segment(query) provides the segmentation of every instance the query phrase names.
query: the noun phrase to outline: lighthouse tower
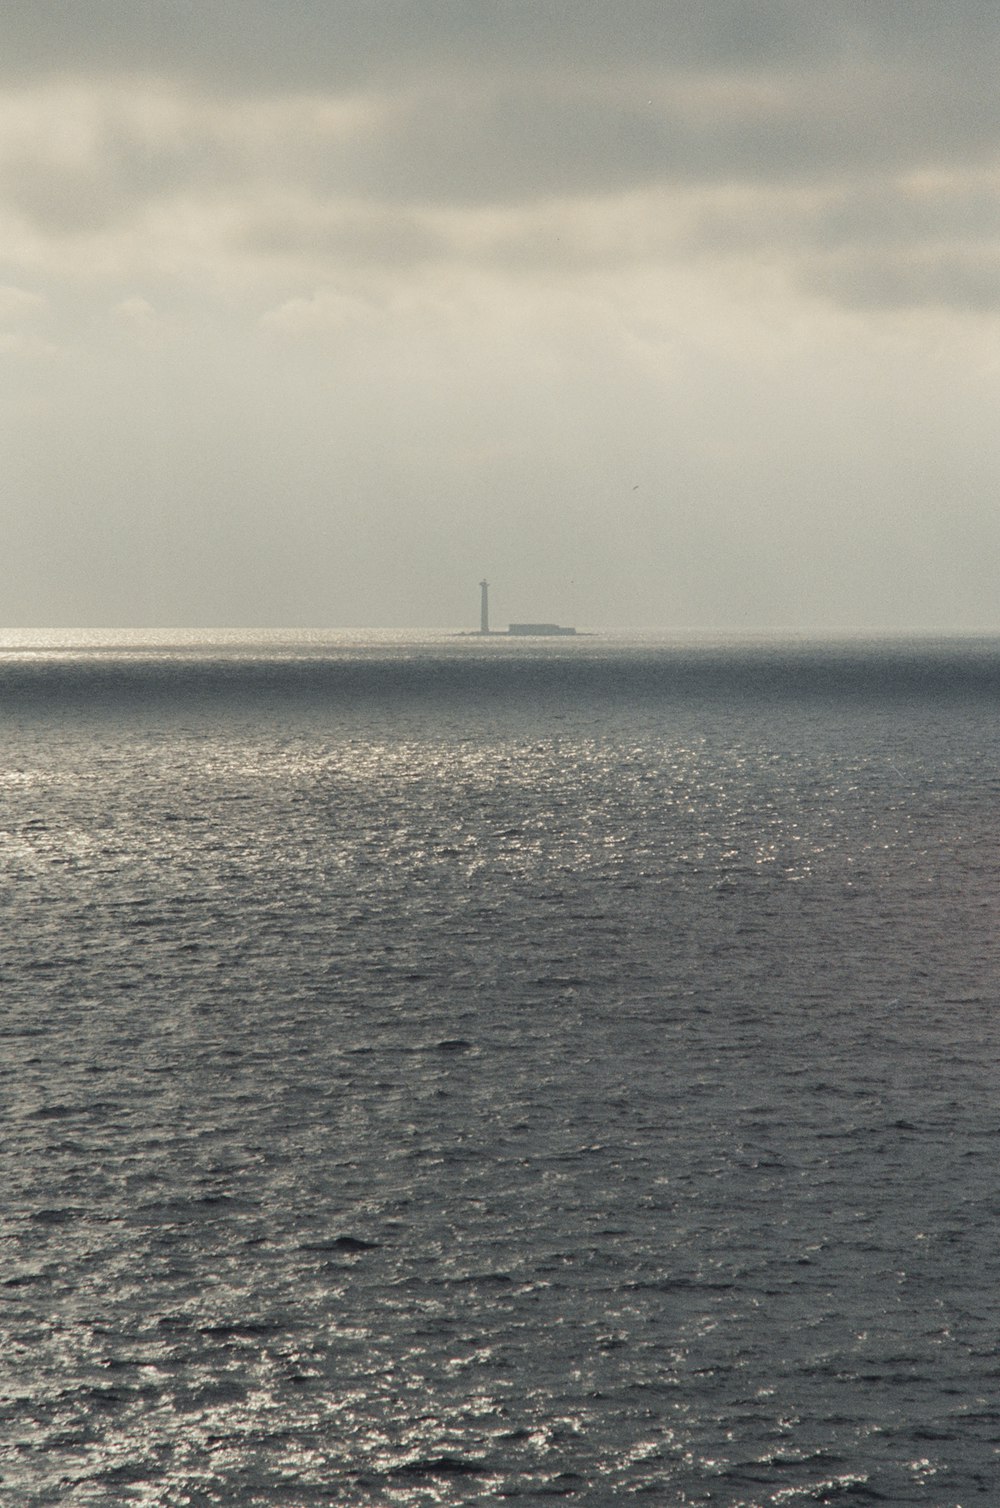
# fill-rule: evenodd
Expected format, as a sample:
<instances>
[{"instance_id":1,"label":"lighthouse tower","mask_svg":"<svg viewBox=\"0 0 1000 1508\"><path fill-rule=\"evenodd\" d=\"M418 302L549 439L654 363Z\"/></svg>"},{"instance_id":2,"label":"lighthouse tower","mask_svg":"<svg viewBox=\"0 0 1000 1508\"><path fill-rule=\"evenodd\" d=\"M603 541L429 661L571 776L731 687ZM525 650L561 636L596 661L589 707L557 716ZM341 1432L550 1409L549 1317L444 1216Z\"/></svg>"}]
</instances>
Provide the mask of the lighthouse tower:
<instances>
[{"instance_id":1,"label":"lighthouse tower","mask_svg":"<svg viewBox=\"0 0 1000 1508\"><path fill-rule=\"evenodd\" d=\"M488 582L484 578L480 583L481 595L481 618L480 633L486 635L490 633L489 622L488 589Z\"/></svg>"}]
</instances>

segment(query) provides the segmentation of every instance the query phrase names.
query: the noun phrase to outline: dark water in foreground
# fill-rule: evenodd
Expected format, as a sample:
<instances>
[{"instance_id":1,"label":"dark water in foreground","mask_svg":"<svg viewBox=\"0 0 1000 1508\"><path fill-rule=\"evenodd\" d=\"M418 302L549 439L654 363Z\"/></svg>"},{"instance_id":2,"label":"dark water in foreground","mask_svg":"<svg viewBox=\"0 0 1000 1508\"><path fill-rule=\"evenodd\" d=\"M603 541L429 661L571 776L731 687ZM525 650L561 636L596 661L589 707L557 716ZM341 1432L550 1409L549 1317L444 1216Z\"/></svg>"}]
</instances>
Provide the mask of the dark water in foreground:
<instances>
[{"instance_id":1,"label":"dark water in foreground","mask_svg":"<svg viewBox=\"0 0 1000 1508\"><path fill-rule=\"evenodd\" d=\"M596 639L529 644L451 640L325 641L303 637L252 643L24 647L0 655L0 1170L0 1500L23 1505L646 1503L739 1505L996 1503L1000 1498L1000 1251L996 1240L1000 1138L1000 643L713 648Z\"/></svg>"}]
</instances>

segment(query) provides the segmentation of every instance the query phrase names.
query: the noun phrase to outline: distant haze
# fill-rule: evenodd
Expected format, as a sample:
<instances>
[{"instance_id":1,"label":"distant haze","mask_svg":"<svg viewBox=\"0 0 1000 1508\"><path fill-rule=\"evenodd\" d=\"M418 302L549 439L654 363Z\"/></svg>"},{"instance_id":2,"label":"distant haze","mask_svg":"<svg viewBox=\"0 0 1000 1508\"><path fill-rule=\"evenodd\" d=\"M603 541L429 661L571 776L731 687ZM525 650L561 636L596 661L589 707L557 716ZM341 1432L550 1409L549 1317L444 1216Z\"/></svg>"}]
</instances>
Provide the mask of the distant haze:
<instances>
[{"instance_id":1,"label":"distant haze","mask_svg":"<svg viewBox=\"0 0 1000 1508\"><path fill-rule=\"evenodd\" d=\"M0 550L0 623L477 627L480 578L490 578L493 623L544 618L589 627L845 630L1000 630L1000 5L981 0L335 0L6 0L0 15L0 331L3 541Z\"/></svg>"}]
</instances>

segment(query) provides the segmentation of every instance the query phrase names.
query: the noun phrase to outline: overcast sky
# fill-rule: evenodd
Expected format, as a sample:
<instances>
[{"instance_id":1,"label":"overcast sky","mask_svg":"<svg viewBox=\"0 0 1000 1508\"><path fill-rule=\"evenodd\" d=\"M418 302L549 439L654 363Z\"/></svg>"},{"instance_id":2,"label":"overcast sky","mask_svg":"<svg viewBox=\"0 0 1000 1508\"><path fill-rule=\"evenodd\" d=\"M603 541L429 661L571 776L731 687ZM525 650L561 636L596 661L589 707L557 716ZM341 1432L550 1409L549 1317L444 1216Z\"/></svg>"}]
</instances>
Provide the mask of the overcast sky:
<instances>
[{"instance_id":1,"label":"overcast sky","mask_svg":"<svg viewBox=\"0 0 1000 1508\"><path fill-rule=\"evenodd\" d=\"M479 578L491 580L495 619L554 618L589 627L1000 630L1000 5L990 0L246 0L5 0L0 15L0 478L4 526L0 620L10 625L477 626Z\"/></svg>"}]
</instances>

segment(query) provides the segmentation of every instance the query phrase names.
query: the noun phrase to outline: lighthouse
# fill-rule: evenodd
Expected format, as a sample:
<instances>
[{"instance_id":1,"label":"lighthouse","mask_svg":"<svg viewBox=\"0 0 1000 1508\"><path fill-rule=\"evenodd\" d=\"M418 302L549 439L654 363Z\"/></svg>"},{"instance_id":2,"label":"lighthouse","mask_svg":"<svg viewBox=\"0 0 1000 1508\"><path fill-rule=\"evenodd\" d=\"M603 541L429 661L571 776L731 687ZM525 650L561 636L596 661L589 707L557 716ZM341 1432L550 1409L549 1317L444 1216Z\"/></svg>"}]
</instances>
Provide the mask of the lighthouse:
<instances>
[{"instance_id":1,"label":"lighthouse","mask_svg":"<svg viewBox=\"0 0 1000 1508\"><path fill-rule=\"evenodd\" d=\"M480 633L487 636L490 632L489 621L488 590L488 581L484 579L480 582L481 596L481 620Z\"/></svg>"}]
</instances>

